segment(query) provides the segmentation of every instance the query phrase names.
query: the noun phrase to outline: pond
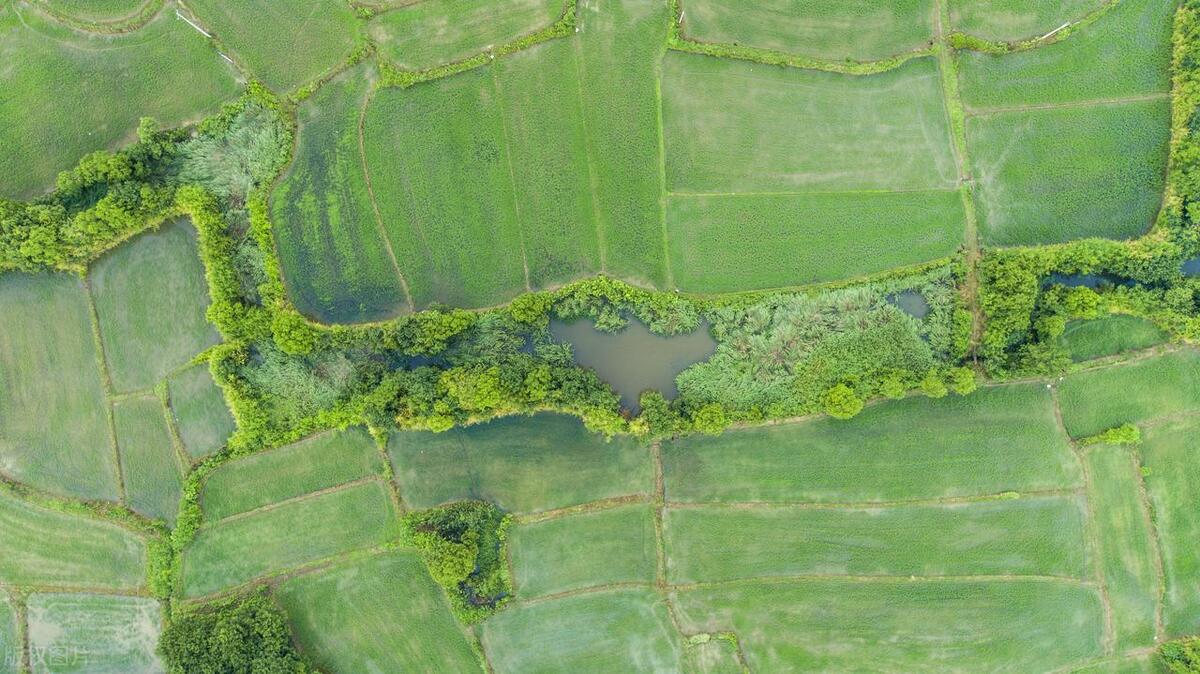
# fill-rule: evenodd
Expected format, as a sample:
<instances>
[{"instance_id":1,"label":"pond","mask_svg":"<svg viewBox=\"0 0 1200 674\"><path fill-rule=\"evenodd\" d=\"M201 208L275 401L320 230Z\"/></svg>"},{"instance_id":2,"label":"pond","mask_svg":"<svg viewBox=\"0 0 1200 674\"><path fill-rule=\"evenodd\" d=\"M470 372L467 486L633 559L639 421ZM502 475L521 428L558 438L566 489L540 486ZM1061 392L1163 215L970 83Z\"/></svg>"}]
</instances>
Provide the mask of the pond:
<instances>
[{"instance_id":1,"label":"pond","mask_svg":"<svg viewBox=\"0 0 1200 674\"><path fill-rule=\"evenodd\" d=\"M1065 274L1053 273L1043 281L1043 287L1048 287L1054 285L1061 285L1067 287L1084 287L1095 289L1103 285L1120 286L1132 286L1136 283L1130 279L1108 274Z\"/></svg>"},{"instance_id":2,"label":"pond","mask_svg":"<svg viewBox=\"0 0 1200 674\"><path fill-rule=\"evenodd\" d=\"M1197 257L1184 262L1182 266L1182 274L1189 277L1196 276L1200 276L1200 257Z\"/></svg>"},{"instance_id":3,"label":"pond","mask_svg":"<svg viewBox=\"0 0 1200 674\"><path fill-rule=\"evenodd\" d=\"M550 330L554 340L572 344L576 362L593 370L620 395L622 407L636 413L641 409L637 399L644 390L655 389L669 399L677 395L676 376L686 368L711 356L717 345L709 333L707 323L689 334L665 337L654 334L641 322L633 319L621 333L611 334L597 331L591 321L581 320L569 323L556 320L551 322Z\"/></svg>"},{"instance_id":4,"label":"pond","mask_svg":"<svg viewBox=\"0 0 1200 674\"><path fill-rule=\"evenodd\" d=\"M931 309L924 295L917 291L913 290L907 290L887 296L886 301L895 306L904 312L917 319L924 319L929 313Z\"/></svg>"}]
</instances>

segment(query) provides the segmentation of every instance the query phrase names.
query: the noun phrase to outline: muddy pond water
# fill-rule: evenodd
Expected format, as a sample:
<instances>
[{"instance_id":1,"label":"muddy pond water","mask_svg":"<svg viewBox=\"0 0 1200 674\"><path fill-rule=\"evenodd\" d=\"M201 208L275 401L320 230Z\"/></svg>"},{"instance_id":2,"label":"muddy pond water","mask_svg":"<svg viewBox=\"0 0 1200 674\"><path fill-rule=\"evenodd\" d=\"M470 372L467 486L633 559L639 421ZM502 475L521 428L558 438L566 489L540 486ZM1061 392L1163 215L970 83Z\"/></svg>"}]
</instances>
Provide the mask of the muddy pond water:
<instances>
[{"instance_id":1,"label":"muddy pond water","mask_svg":"<svg viewBox=\"0 0 1200 674\"><path fill-rule=\"evenodd\" d=\"M599 332L591 321L580 320L569 323L556 320L551 322L550 331L555 341L571 343L577 363L593 370L620 395L623 408L636 412L640 409L638 399L643 391L651 389L659 391L670 400L678 394L675 377L690 365L707 359L714 352L717 345L709 333L707 323L688 334L666 337L653 334L643 323L632 319L625 329L615 334Z\"/></svg>"},{"instance_id":2,"label":"muddy pond water","mask_svg":"<svg viewBox=\"0 0 1200 674\"><path fill-rule=\"evenodd\" d=\"M890 295L886 298L887 302L893 305L913 317L919 320L925 318L929 313L931 308L926 299L920 292L913 290L906 290Z\"/></svg>"}]
</instances>

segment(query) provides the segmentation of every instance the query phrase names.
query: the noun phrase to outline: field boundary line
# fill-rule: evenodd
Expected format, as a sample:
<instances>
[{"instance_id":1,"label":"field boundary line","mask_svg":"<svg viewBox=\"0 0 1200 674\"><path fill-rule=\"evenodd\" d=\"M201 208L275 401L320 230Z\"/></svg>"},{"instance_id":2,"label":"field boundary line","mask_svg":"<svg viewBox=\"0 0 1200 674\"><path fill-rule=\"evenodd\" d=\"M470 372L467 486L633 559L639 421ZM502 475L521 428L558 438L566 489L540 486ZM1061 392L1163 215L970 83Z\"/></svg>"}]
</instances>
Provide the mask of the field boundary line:
<instances>
[{"instance_id":1,"label":"field boundary line","mask_svg":"<svg viewBox=\"0 0 1200 674\"><path fill-rule=\"evenodd\" d=\"M128 597L151 597L149 591L143 586L135 589L125 588L111 588L103 586L80 584L48 584L38 583L30 584L8 583L0 583L0 589L12 595L45 594L85 594Z\"/></svg>"},{"instance_id":2,"label":"field boundary line","mask_svg":"<svg viewBox=\"0 0 1200 674\"><path fill-rule=\"evenodd\" d=\"M1155 643L1162 643L1166 638L1165 618L1164 614L1166 593L1165 556L1162 545L1162 538L1158 532L1158 527L1153 514L1153 507L1142 470L1142 458L1140 450L1136 448L1128 451L1133 472L1137 485L1139 510L1146 527L1152 549L1156 584L1155 611Z\"/></svg>"},{"instance_id":3,"label":"field boundary line","mask_svg":"<svg viewBox=\"0 0 1200 674\"><path fill-rule=\"evenodd\" d=\"M342 491L349 490L369 483L376 482L383 484L386 488L385 480L381 475L372 474L343 483L261 506L216 520L205 520L197 531L211 528L221 524L246 518L271 511L297 503L318 498Z\"/></svg>"},{"instance_id":4,"label":"field boundary line","mask_svg":"<svg viewBox=\"0 0 1200 674\"><path fill-rule=\"evenodd\" d=\"M517 194L517 183L512 157L512 143L509 138L508 127L504 112L505 108L503 92L494 64L489 63L484 66L488 68L494 94L498 103L498 116L504 144L504 152L510 180L509 184L520 246L525 288L526 292L533 292L525 243L524 225Z\"/></svg>"},{"instance_id":5,"label":"field boundary line","mask_svg":"<svg viewBox=\"0 0 1200 674\"><path fill-rule=\"evenodd\" d=\"M415 306L408 282L402 271L382 219L365 154L365 122L368 109L377 91L377 87L371 86L364 99L360 108L356 128L358 151L360 164L377 229L394 272L404 292L410 313L415 311Z\"/></svg>"},{"instance_id":6,"label":"field boundary line","mask_svg":"<svg viewBox=\"0 0 1200 674\"><path fill-rule=\"evenodd\" d=\"M650 445L649 450L653 464L655 485L655 491L652 503L656 545L656 563L655 586L658 591L665 596L669 586L667 575L667 558L665 538L665 478L662 459L661 442L657 440Z\"/></svg>"},{"instance_id":7,"label":"field boundary line","mask_svg":"<svg viewBox=\"0 0 1200 674\"><path fill-rule=\"evenodd\" d=\"M403 498L403 494L396 478L395 466L387 449L388 434L384 434L377 438L373 438L384 469L387 473L385 477L389 493L400 517L411 509Z\"/></svg>"},{"instance_id":8,"label":"field boundary line","mask_svg":"<svg viewBox=\"0 0 1200 674\"><path fill-rule=\"evenodd\" d=\"M1153 428L1178 421L1188 421L1200 416L1200 409L1191 409L1165 415L1162 415L1138 422L1135 424L1144 430Z\"/></svg>"},{"instance_id":9,"label":"field boundary line","mask_svg":"<svg viewBox=\"0 0 1200 674\"><path fill-rule=\"evenodd\" d=\"M114 397L117 393L114 386L103 341L101 329L90 278L85 274L81 280L87 301L89 319L91 326L96 361L100 376L105 404L110 447L120 503L128 506L128 499L115 420Z\"/></svg>"},{"instance_id":10,"label":"field boundary line","mask_svg":"<svg viewBox=\"0 0 1200 674\"><path fill-rule=\"evenodd\" d=\"M605 233L606 225L602 220L598 195L599 184L594 162L594 155L591 132L589 127L587 109L583 92L583 80L586 76L586 66L584 62L580 40L576 37L572 42L576 90L581 113L580 118L589 178L590 196L601 274L607 271L607 245Z\"/></svg>"},{"instance_id":11,"label":"field boundary line","mask_svg":"<svg viewBox=\"0 0 1200 674\"><path fill-rule=\"evenodd\" d=\"M843 581L853 583L929 583L976 582L985 583L1036 582L1069 584L1087 588L1096 586L1094 582L1076 577L1038 574L968 574L950 575L872 574L829 574L811 573L809 574L790 574L768 575L707 581L696 581L673 583L668 586L673 591L684 592L716 587L761 584L779 584L832 581Z\"/></svg>"},{"instance_id":12,"label":"field boundary line","mask_svg":"<svg viewBox=\"0 0 1200 674\"><path fill-rule=\"evenodd\" d=\"M122 35L136 32L158 17L165 7L165 0L145 0L133 11L123 16L108 20L88 20L74 17L65 12L56 9L44 0L34 0L32 4L36 10L63 26L76 31L99 35Z\"/></svg>"},{"instance_id":13,"label":"field boundary line","mask_svg":"<svg viewBox=\"0 0 1200 674\"><path fill-rule=\"evenodd\" d=\"M663 79L663 65L669 48L670 30L668 30L668 36L658 53L654 63L654 77L656 108L656 120L658 163L658 173L660 188L659 200L660 232L662 243L663 269L665 276L664 280L666 289L676 288L673 274L668 233L667 211L668 195L665 142L664 106L662 89ZM676 23L676 18L673 14L669 20Z\"/></svg>"},{"instance_id":14,"label":"field boundary line","mask_svg":"<svg viewBox=\"0 0 1200 674\"><path fill-rule=\"evenodd\" d=\"M642 589L657 590L655 582L643 581L619 581L609 583L562 591L540 596L523 599L516 602L521 608L575 597L628 589Z\"/></svg>"},{"instance_id":15,"label":"field boundary line","mask_svg":"<svg viewBox=\"0 0 1200 674\"><path fill-rule=\"evenodd\" d=\"M164 380L155 389L174 452L176 461L180 468L181 476L185 481L195 462L187 452L173 412L170 401L169 384Z\"/></svg>"},{"instance_id":16,"label":"field boundary line","mask_svg":"<svg viewBox=\"0 0 1200 674\"><path fill-rule=\"evenodd\" d=\"M0 469L0 495L4 495L30 507L59 514L71 518L80 518L108 525L129 532L145 542L157 534L148 533L148 527L141 525L153 521L133 510L121 502L96 499L86 499L57 493L42 489L16 479L6 472ZM114 508L121 512L120 516L109 515L96 509L100 508ZM129 516L130 520L122 519Z\"/></svg>"},{"instance_id":17,"label":"field boundary line","mask_svg":"<svg viewBox=\"0 0 1200 674\"><path fill-rule=\"evenodd\" d=\"M573 515L607 511L630 505L643 504L658 504L657 497L649 494L641 493L609 497L574 505L517 515L513 517L514 524L523 525L534 524L554 520Z\"/></svg>"},{"instance_id":18,"label":"field boundary line","mask_svg":"<svg viewBox=\"0 0 1200 674\"><path fill-rule=\"evenodd\" d=\"M1065 102L1006 106L996 106L973 108L964 104L964 113L968 118L981 117L1011 113L1031 111L1069 109L1120 105L1133 103L1163 100L1171 100L1171 92L1155 92L1128 96Z\"/></svg>"},{"instance_id":19,"label":"field boundary line","mask_svg":"<svg viewBox=\"0 0 1200 674\"><path fill-rule=\"evenodd\" d=\"M707 509L752 510L875 510L927 506L949 506L1011 501L1064 499L1068 497L1078 497L1084 493L1083 487L1057 489L1003 492L970 496L959 496L883 501L839 502L799 501L759 501L691 502L671 501L666 502L666 510L698 510Z\"/></svg>"},{"instance_id":20,"label":"field boundary line","mask_svg":"<svg viewBox=\"0 0 1200 674\"><path fill-rule=\"evenodd\" d=\"M671 198L725 198L748 197L794 197L840 195L852 196L861 195L908 194L935 193L946 193L957 192L957 187L925 188L873 189L851 189L841 190L837 189L803 190L757 191L709 192L668 191L667 196Z\"/></svg>"},{"instance_id":21,"label":"field boundary line","mask_svg":"<svg viewBox=\"0 0 1200 674\"><path fill-rule=\"evenodd\" d=\"M218 33L204 23L194 10L189 7L184 0L175 0L177 10L184 10L189 16L188 22L194 27L198 26L209 34L206 38L217 54L237 71L239 75L247 81L261 80L251 68L241 62L241 56L237 54L236 50L230 49L223 41ZM290 159L295 159L295 139Z\"/></svg>"},{"instance_id":22,"label":"field boundary line","mask_svg":"<svg viewBox=\"0 0 1200 674\"><path fill-rule=\"evenodd\" d=\"M14 609L18 635L19 646L21 650L20 656L21 662L19 670L22 674L32 673L31 641L28 614L27 594L10 592L10 599Z\"/></svg>"},{"instance_id":23,"label":"field boundary line","mask_svg":"<svg viewBox=\"0 0 1200 674\"><path fill-rule=\"evenodd\" d=\"M1141 647L1143 648L1130 649L1116 654L1082 659L1064 665L1050 672L1049 674L1071 674L1083 668L1094 665L1119 662L1156 654L1158 647Z\"/></svg>"}]
</instances>

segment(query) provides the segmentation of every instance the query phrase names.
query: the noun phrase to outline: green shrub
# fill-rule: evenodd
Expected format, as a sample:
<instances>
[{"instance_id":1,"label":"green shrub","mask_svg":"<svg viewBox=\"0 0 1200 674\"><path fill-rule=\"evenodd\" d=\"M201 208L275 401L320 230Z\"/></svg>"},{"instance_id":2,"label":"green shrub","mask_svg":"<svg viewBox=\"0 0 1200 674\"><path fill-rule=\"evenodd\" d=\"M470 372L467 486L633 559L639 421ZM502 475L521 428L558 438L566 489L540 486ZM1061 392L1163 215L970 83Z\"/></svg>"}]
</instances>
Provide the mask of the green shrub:
<instances>
[{"instance_id":1,"label":"green shrub","mask_svg":"<svg viewBox=\"0 0 1200 674\"><path fill-rule=\"evenodd\" d=\"M864 403L850 387L843 383L835 386L826 391L822 398L822 405L826 413L830 416L837 419L849 419L859 414L864 407Z\"/></svg>"},{"instance_id":2,"label":"green shrub","mask_svg":"<svg viewBox=\"0 0 1200 674\"><path fill-rule=\"evenodd\" d=\"M922 393L931 398L940 398L945 397L948 393L948 389L936 369L930 369L924 378L920 382L919 387Z\"/></svg>"},{"instance_id":3,"label":"green shrub","mask_svg":"<svg viewBox=\"0 0 1200 674\"><path fill-rule=\"evenodd\" d=\"M1141 433L1139 427L1129 422L1095 435L1083 438L1078 441L1081 446L1086 446L1099 444L1126 445L1135 446L1141 444Z\"/></svg>"},{"instance_id":4,"label":"green shrub","mask_svg":"<svg viewBox=\"0 0 1200 674\"><path fill-rule=\"evenodd\" d=\"M1159 648L1159 655L1168 673L1173 674L1200 674L1200 637L1189 637L1162 644Z\"/></svg>"},{"instance_id":5,"label":"green shrub","mask_svg":"<svg viewBox=\"0 0 1200 674\"><path fill-rule=\"evenodd\" d=\"M264 591L256 594L210 603L175 617L160 635L159 652L171 674L304 674L316 671L294 647L286 616Z\"/></svg>"}]
</instances>

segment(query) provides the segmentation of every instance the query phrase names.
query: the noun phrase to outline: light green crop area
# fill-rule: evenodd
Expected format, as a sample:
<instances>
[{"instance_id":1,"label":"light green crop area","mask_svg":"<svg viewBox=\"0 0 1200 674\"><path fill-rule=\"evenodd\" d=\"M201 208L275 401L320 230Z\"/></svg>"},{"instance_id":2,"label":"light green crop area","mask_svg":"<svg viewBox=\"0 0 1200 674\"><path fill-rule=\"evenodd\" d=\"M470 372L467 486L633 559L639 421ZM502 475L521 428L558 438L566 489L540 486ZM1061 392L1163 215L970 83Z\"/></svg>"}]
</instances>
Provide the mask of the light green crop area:
<instances>
[{"instance_id":1,"label":"light green crop area","mask_svg":"<svg viewBox=\"0 0 1200 674\"><path fill-rule=\"evenodd\" d=\"M1163 617L1168 638L1172 638L1195 634L1200 630L1200 559L1196 556L1194 543L1200 535L1200 487L1194 479L1194 469L1200 459L1200 447L1195 443L1200 426L1194 418L1166 422L1145 431L1142 449L1142 460L1149 473L1145 478L1162 550L1165 584Z\"/></svg>"},{"instance_id":2,"label":"light green crop area","mask_svg":"<svg viewBox=\"0 0 1200 674\"><path fill-rule=\"evenodd\" d=\"M38 0L51 10L76 20L100 23L111 23L134 17L144 8L152 4L157 0Z\"/></svg>"},{"instance_id":3,"label":"light green crop area","mask_svg":"<svg viewBox=\"0 0 1200 674\"><path fill-rule=\"evenodd\" d=\"M29 632L31 653L46 654L36 660L33 671L39 674L76 674L91 673L152 674L163 671L163 665L155 651L162 622L161 608L158 601L150 598L80 594L34 594L29 599Z\"/></svg>"},{"instance_id":4,"label":"light green crop area","mask_svg":"<svg viewBox=\"0 0 1200 674\"><path fill-rule=\"evenodd\" d=\"M1166 341L1168 335L1148 320L1137 317L1124 315L1113 315L1098 319L1083 321L1075 321L1068 323L1062 338L1062 342L1074 361L1083 361L1151 347Z\"/></svg>"},{"instance_id":5,"label":"light green crop area","mask_svg":"<svg viewBox=\"0 0 1200 674\"><path fill-rule=\"evenodd\" d=\"M1064 425L1072 437L1081 438L1096 434L1124 423L1135 423L1156 417L1200 409L1200 354L1189 350L1137 361L1129 364L1091 370L1067 376L1060 386L1060 393Z\"/></svg>"},{"instance_id":6,"label":"light green crop area","mask_svg":"<svg viewBox=\"0 0 1200 674\"><path fill-rule=\"evenodd\" d=\"M160 400L156 396L123 400L114 404L113 413L125 487L130 507L144 515L174 523L181 495L181 469Z\"/></svg>"},{"instance_id":7,"label":"light green crop area","mask_svg":"<svg viewBox=\"0 0 1200 674\"><path fill-rule=\"evenodd\" d=\"M171 409L183 443L188 454L195 458L200 458L211 454L222 446L235 428L234 420L226 404L223 394L214 382L207 365L201 363L173 376L168 381Z\"/></svg>"},{"instance_id":8,"label":"light green crop area","mask_svg":"<svg viewBox=\"0 0 1200 674\"><path fill-rule=\"evenodd\" d=\"M1108 0L1058 0L1052 3L1041 0L948 0L952 28L976 36L994 40L1020 40L1044 35L1069 22L1075 21L1105 5Z\"/></svg>"}]
</instances>

